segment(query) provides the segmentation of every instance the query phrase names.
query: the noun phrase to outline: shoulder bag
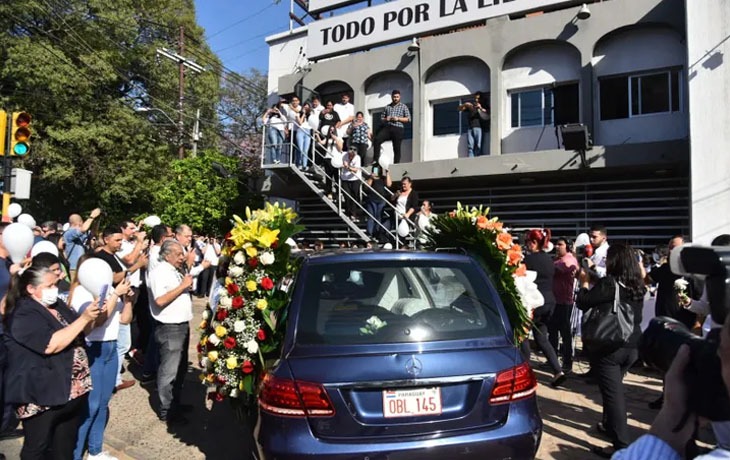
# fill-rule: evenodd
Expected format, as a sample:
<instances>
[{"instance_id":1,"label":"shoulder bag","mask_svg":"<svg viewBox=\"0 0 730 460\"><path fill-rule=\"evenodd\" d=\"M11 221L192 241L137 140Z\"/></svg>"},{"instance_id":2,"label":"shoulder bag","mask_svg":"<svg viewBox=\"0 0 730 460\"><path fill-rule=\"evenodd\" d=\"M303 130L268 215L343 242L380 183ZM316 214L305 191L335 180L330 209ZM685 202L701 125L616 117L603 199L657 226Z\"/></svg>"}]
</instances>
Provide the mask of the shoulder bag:
<instances>
[{"instance_id":1,"label":"shoulder bag","mask_svg":"<svg viewBox=\"0 0 730 460\"><path fill-rule=\"evenodd\" d=\"M613 304L604 304L591 308L584 314L581 327L582 344L587 352L593 354L600 354L611 353L626 344L634 331L634 309L629 303L620 301L620 291L618 283L615 283L615 294Z\"/></svg>"}]
</instances>

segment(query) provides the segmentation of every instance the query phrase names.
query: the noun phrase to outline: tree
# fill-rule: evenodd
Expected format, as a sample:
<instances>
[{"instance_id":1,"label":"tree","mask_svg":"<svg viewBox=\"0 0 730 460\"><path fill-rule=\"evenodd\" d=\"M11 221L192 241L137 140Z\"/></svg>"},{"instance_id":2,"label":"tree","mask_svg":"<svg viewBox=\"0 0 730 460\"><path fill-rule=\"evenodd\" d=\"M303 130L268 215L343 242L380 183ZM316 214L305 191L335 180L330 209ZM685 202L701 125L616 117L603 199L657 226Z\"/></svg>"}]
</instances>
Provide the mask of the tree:
<instances>
[{"instance_id":1,"label":"tree","mask_svg":"<svg viewBox=\"0 0 730 460\"><path fill-rule=\"evenodd\" d=\"M235 177L227 179L219 177L212 170L212 161L220 162L228 171L235 171L238 166L236 158L223 155L211 150L200 152L198 156L173 161L170 165L170 179L156 188L153 192L152 207L165 224L171 225L188 224L194 231L209 234L223 234L230 226L230 216L229 211L238 198L238 184Z\"/></svg>"}]
</instances>

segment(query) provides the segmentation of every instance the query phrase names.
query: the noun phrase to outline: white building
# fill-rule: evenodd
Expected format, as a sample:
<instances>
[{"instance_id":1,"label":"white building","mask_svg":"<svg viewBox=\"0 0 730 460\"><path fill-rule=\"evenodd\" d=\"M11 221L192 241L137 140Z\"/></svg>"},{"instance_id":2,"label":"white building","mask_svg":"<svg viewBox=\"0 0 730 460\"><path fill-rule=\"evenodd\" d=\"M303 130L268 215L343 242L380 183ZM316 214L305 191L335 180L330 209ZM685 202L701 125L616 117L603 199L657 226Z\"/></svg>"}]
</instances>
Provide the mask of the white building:
<instances>
[{"instance_id":1,"label":"white building","mask_svg":"<svg viewBox=\"0 0 730 460\"><path fill-rule=\"evenodd\" d=\"M589 14L579 14L582 2L557 0L401 0L341 13L268 38L270 47L269 90L272 99L295 92L305 100L314 94L337 103L341 92L350 93L356 110L362 110L370 127L390 100L390 90L398 88L413 117L403 144L402 164L392 166L394 180L403 175L411 176L421 197L435 201L437 213L451 209L456 202L490 205L494 214L514 227L551 227L555 235L573 236L598 222L608 227L610 238L650 247L678 233L691 234L694 241L707 242L719 233L730 233L730 156L725 150L730 144L730 116L726 113L730 72L723 59L730 49L730 2L714 0L614 0L587 2ZM486 156L467 158L466 119L456 108L479 91L487 93L492 116L484 139ZM313 192L295 182L284 168L279 168L268 185L268 193L312 203ZM563 149L559 125L577 123L585 125L594 142L582 163L580 153ZM307 227L316 228L316 221L307 223L306 205L302 210ZM330 7L353 2L329 1ZM324 2L310 1L310 11Z\"/></svg>"}]
</instances>

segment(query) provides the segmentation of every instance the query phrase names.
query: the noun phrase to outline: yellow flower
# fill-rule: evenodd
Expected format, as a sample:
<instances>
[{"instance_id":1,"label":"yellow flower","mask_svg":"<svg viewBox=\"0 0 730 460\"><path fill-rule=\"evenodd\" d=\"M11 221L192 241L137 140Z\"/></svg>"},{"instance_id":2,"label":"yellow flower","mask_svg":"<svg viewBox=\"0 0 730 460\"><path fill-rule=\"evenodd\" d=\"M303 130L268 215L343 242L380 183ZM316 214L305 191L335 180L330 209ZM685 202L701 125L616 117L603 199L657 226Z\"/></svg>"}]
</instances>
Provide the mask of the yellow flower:
<instances>
[{"instance_id":1,"label":"yellow flower","mask_svg":"<svg viewBox=\"0 0 730 460\"><path fill-rule=\"evenodd\" d=\"M267 308L268 304L266 300L267 299L258 299L256 305L259 310L263 310Z\"/></svg>"},{"instance_id":2,"label":"yellow flower","mask_svg":"<svg viewBox=\"0 0 730 460\"><path fill-rule=\"evenodd\" d=\"M227 331L225 327L221 326L217 326L215 329L215 333L217 336L222 338L223 337L227 334Z\"/></svg>"},{"instance_id":3,"label":"yellow flower","mask_svg":"<svg viewBox=\"0 0 730 460\"><path fill-rule=\"evenodd\" d=\"M243 391L244 389L243 381L241 381L238 386L240 391Z\"/></svg>"},{"instance_id":4,"label":"yellow flower","mask_svg":"<svg viewBox=\"0 0 730 460\"><path fill-rule=\"evenodd\" d=\"M214 382L215 378L214 374L210 373L212 374L208 374L205 378L206 381L210 383Z\"/></svg>"},{"instance_id":5,"label":"yellow flower","mask_svg":"<svg viewBox=\"0 0 730 460\"><path fill-rule=\"evenodd\" d=\"M233 279L229 277L226 277L225 280L225 286L227 287L229 285L234 283Z\"/></svg>"},{"instance_id":6,"label":"yellow flower","mask_svg":"<svg viewBox=\"0 0 730 460\"><path fill-rule=\"evenodd\" d=\"M250 245L249 246L245 248L246 254L250 257L255 257L258 255L258 251L255 246Z\"/></svg>"},{"instance_id":7,"label":"yellow flower","mask_svg":"<svg viewBox=\"0 0 730 460\"><path fill-rule=\"evenodd\" d=\"M216 351L210 351L207 356L210 361L213 362L217 361L218 357L218 352Z\"/></svg>"},{"instance_id":8,"label":"yellow flower","mask_svg":"<svg viewBox=\"0 0 730 460\"><path fill-rule=\"evenodd\" d=\"M252 280L248 280L250 281L246 281L245 285L247 289L249 292L253 292L257 290L257 285L256 281Z\"/></svg>"},{"instance_id":9,"label":"yellow flower","mask_svg":"<svg viewBox=\"0 0 730 460\"><path fill-rule=\"evenodd\" d=\"M236 357L232 356L226 359L226 367L231 370L236 368L238 365Z\"/></svg>"},{"instance_id":10,"label":"yellow flower","mask_svg":"<svg viewBox=\"0 0 730 460\"><path fill-rule=\"evenodd\" d=\"M208 336L203 336L205 337L202 337L200 342L202 346L205 346L207 344L208 340Z\"/></svg>"},{"instance_id":11,"label":"yellow flower","mask_svg":"<svg viewBox=\"0 0 730 460\"><path fill-rule=\"evenodd\" d=\"M199 327L201 330L205 330L207 327L207 321L204 320L200 323Z\"/></svg>"},{"instance_id":12,"label":"yellow flower","mask_svg":"<svg viewBox=\"0 0 730 460\"><path fill-rule=\"evenodd\" d=\"M199 373L199 378L201 382L204 382L206 380L206 376L205 375L201 373L200 375Z\"/></svg>"}]
</instances>

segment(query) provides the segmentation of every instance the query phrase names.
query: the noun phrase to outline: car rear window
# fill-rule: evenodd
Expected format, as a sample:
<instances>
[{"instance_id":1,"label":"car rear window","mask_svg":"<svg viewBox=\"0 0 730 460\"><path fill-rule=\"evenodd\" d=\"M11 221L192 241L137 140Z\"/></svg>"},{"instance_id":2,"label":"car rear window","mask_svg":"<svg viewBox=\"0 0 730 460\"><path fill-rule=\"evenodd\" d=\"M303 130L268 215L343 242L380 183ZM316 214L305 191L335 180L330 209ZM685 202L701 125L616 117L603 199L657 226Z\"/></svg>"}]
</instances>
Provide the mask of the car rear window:
<instances>
[{"instance_id":1,"label":"car rear window","mask_svg":"<svg viewBox=\"0 0 730 460\"><path fill-rule=\"evenodd\" d=\"M496 294L475 265L463 262L401 261L389 261L380 262L354 262L311 265L300 281L304 285L303 301L300 307L296 341L301 344L369 344L414 342L480 338L504 335L505 331L495 300Z\"/></svg>"}]
</instances>

